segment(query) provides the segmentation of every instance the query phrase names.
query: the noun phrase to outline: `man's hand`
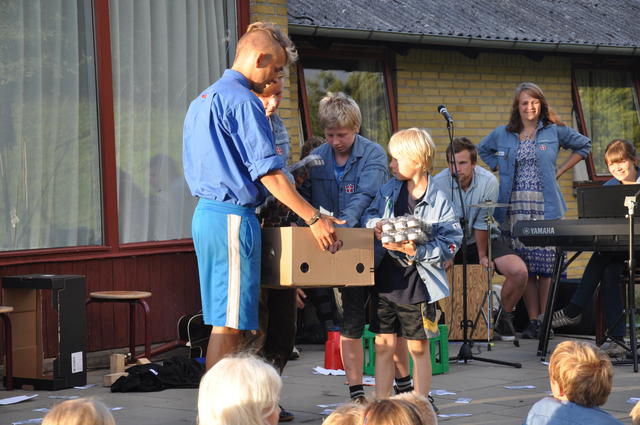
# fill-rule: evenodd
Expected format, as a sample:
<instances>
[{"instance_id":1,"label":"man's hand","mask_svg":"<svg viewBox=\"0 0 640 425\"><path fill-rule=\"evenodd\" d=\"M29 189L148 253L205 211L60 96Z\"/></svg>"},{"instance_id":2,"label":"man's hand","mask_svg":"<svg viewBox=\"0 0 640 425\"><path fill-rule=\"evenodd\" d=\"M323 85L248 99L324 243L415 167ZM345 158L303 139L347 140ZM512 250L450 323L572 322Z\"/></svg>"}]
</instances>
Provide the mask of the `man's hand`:
<instances>
[{"instance_id":1,"label":"man's hand","mask_svg":"<svg viewBox=\"0 0 640 425\"><path fill-rule=\"evenodd\" d=\"M296 305L298 309L303 309L305 306L305 301L307 297L306 293L301 289L296 289Z\"/></svg>"},{"instance_id":2,"label":"man's hand","mask_svg":"<svg viewBox=\"0 0 640 425\"><path fill-rule=\"evenodd\" d=\"M479 258L479 264L483 266L485 268L489 268L489 260L487 256L484 256ZM491 268L495 269L495 266L493 262L491 262Z\"/></svg>"},{"instance_id":3,"label":"man's hand","mask_svg":"<svg viewBox=\"0 0 640 425\"><path fill-rule=\"evenodd\" d=\"M337 241L334 224L343 224L347 221L330 216L322 215L320 219L310 226L309 226L318 245L323 251L328 249Z\"/></svg>"},{"instance_id":4,"label":"man's hand","mask_svg":"<svg viewBox=\"0 0 640 425\"><path fill-rule=\"evenodd\" d=\"M384 248L389 250L398 251L403 253L409 256L415 256L416 252L416 244L412 241L405 241L401 242L394 242L382 244Z\"/></svg>"}]
</instances>

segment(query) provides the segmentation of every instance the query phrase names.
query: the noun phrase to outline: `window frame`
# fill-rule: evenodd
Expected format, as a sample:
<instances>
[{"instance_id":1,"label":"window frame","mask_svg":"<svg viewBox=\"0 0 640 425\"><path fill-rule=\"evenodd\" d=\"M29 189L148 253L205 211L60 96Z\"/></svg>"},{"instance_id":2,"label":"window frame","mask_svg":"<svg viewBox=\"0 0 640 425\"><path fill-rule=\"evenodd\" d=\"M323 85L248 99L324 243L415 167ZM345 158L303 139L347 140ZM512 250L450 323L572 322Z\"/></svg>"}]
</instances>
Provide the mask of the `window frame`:
<instances>
[{"instance_id":1,"label":"window frame","mask_svg":"<svg viewBox=\"0 0 640 425\"><path fill-rule=\"evenodd\" d=\"M587 137L591 137L587 128L577 82L575 72L577 70L591 70L614 71L620 72L625 71L630 72L633 80L633 86L639 99L640 97L640 66L622 61L616 58L608 58L603 61L596 62L588 61L577 61L573 63L571 72L573 104L576 115L578 126L578 131ZM589 181L593 183L601 184L612 178L610 176L597 174L592 152L591 151L585 160Z\"/></svg>"},{"instance_id":2,"label":"window frame","mask_svg":"<svg viewBox=\"0 0 640 425\"><path fill-rule=\"evenodd\" d=\"M109 6L109 0L92 0L93 12L96 81L97 95L97 110L100 162L100 174L102 190L102 220L103 240L102 245L36 249L0 252L0 266L68 261L75 261L166 253L194 252L192 238L163 241L120 243L117 191L117 176L112 64ZM243 34L250 20L250 9L249 0L235 0L238 38Z\"/></svg>"},{"instance_id":3,"label":"window frame","mask_svg":"<svg viewBox=\"0 0 640 425\"><path fill-rule=\"evenodd\" d=\"M383 65L382 72L386 88L392 133L397 132L397 106L393 73L393 56L388 48L372 47L365 45L338 44L328 40L330 47L322 46L314 46L313 41L305 37L298 37L294 35L293 40L297 47L299 54L299 60L297 66L298 88L298 95L300 108L299 112L302 120L303 140L307 139L313 135L311 124L304 69L304 62L306 57L326 59L351 59L355 57L380 61Z\"/></svg>"}]
</instances>

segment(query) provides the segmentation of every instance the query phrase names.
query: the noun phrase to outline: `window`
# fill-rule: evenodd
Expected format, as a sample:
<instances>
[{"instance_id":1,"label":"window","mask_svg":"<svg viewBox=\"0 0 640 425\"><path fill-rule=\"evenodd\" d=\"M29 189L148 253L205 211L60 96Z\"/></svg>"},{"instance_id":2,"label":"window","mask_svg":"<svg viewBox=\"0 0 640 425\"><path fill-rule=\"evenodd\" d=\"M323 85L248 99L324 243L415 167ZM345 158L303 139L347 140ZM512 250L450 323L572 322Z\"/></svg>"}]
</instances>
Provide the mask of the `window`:
<instances>
[{"instance_id":1,"label":"window","mask_svg":"<svg viewBox=\"0 0 640 425\"><path fill-rule=\"evenodd\" d=\"M323 58L310 56L302 59L304 74L304 87L306 96L306 116L310 122L306 122L307 136L314 135L323 136L323 132L319 125L317 113L319 102L327 92L344 92L354 98L361 110L362 118L361 135L386 147L386 145L393 131L390 106L387 89L388 86L384 66L386 62L370 58L352 59Z\"/></svg>"},{"instance_id":2,"label":"window","mask_svg":"<svg viewBox=\"0 0 640 425\"><path fill-rule=\"evenodd\" d=\"M181 161L183 121L189 102L220 76L235 48L236 32L236 0L4 0L0 10L0 126L0 251L43 250L32 255L47 255L51 248L80 247L84 250L117 250L120 243L164 241L190 237L190 223L194 202L184 182ZM112 109L114 121L100 119L104 111ZM117 170L111 165L114 154ZM105 85L113 90L101 90Z\"/></svg>"},{"instance_id":3,"label":"window","mask_svg":"<svg viewBox=\"0 0 640 425\"><path fill-rule=\"evenodd\" d=\"M102 215L95 59L93 40L92 8L89 1L64 0L31 1L19 0L5 0L0 9L0 58L0 181L0 251L102 244Z\"/></svg>"},{"instance_id":4,"label":"window","mask_svg":"<svg viewBox=\"0 0 640 425\"><path fill-rule=\"evenodd\" d=\"M575 69L574 73L579 99L577 106L581 132L589 136L592 140L592 176L609 176L607 167L604 161L604 149L611 140L619 138L635 143L636 148L640 148L640 126L638 96L635 82L631 72L596 69Z\"/></svg>"},{"instance_id":5,"label":"window","mask_svg":"<svg viewBox=\"0 0 640 425\"><path fill-rule=\"evenodd\" d=\"M125 0L109 0L112 51L116 152L118 171L118 193L120 242L154 241L187 238L191 237L191 219L195 203L185 182L182 167L182 131L185 113L191 100L220 76L226 67L227 48L229 37L225 23L226 14L224 2L205 0L177 1Z\"/></svg>"}]
</instances>

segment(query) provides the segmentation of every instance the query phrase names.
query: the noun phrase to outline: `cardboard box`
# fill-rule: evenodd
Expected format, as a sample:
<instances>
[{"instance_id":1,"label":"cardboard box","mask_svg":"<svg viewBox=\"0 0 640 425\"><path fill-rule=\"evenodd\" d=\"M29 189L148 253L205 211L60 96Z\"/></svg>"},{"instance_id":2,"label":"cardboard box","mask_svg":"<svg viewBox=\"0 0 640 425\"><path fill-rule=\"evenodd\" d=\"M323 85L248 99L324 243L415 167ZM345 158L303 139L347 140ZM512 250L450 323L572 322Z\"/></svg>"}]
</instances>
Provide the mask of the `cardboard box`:
<instances>
[{"instance_id":1,"label":"cardboard box","mask_svg":"<svg viewBox=\"0 0 640 425\"><path fill-rule=\"evenodd\" d=\"M303 227L280 227L278 228L263 228L262 233L262 285L272 287L307 287L370 286L374 285L374 234L372 229L337 228L336 232L339 240L343 242L342 248L335 254L320 250L309 228Z\"/></svg>"}]
</instances>

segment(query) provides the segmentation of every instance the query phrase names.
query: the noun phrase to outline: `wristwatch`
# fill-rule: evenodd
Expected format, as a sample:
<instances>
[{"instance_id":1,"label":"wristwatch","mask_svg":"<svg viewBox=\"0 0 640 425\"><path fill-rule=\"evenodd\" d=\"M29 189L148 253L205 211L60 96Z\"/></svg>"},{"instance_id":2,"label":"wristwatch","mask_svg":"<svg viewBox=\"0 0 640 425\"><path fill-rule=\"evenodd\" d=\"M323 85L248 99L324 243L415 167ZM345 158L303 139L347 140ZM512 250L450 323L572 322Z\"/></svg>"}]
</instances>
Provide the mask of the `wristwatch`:
<instances>
[{"instance_id":1,"label":"wristwatch","mask_svg":"<svg viewBox=\"0 0 640 425\"><path fill-rule=\"evenodd\" d=\"M309 226L310 226L314 224L321 218L321 214L319 210L317 209L316 208L315 213L309 220L305 221L305 224Z\"/></svg>"}]
</instances>

